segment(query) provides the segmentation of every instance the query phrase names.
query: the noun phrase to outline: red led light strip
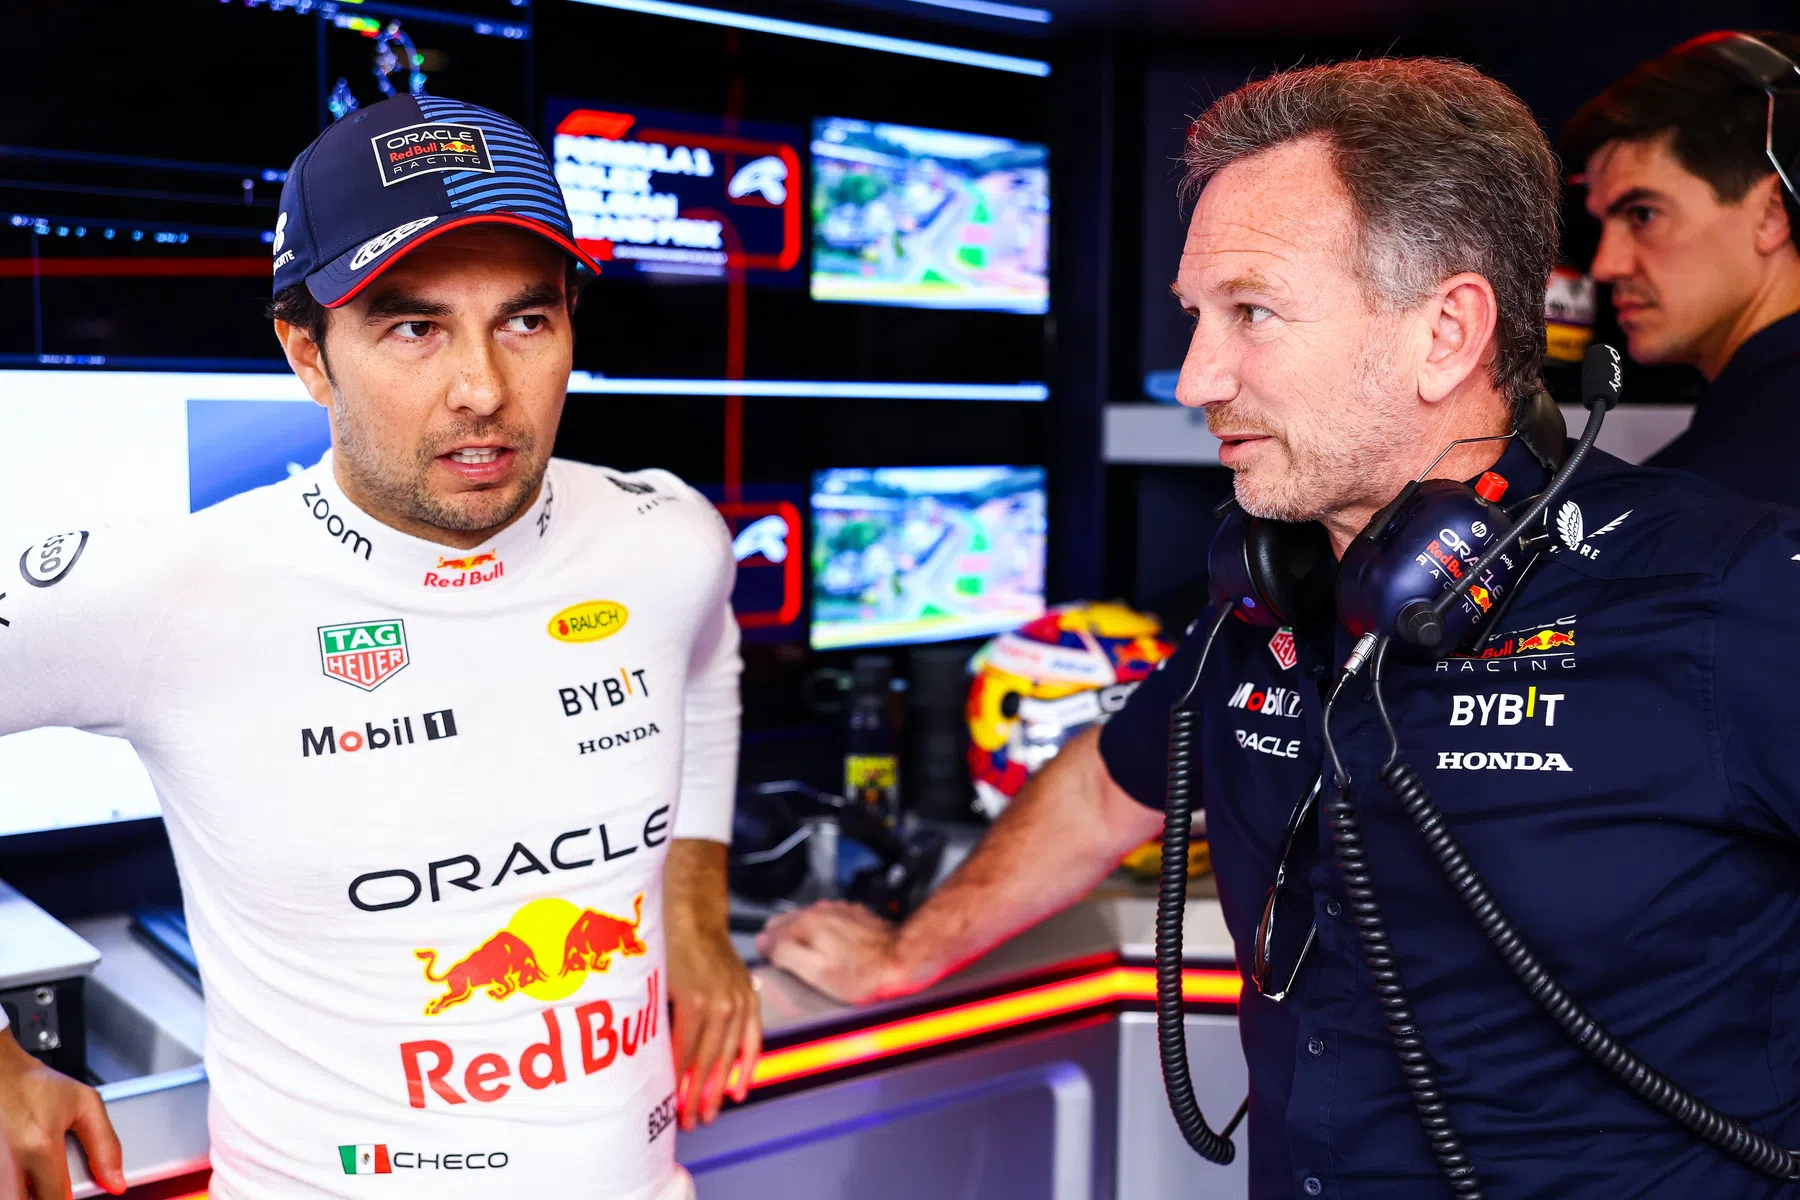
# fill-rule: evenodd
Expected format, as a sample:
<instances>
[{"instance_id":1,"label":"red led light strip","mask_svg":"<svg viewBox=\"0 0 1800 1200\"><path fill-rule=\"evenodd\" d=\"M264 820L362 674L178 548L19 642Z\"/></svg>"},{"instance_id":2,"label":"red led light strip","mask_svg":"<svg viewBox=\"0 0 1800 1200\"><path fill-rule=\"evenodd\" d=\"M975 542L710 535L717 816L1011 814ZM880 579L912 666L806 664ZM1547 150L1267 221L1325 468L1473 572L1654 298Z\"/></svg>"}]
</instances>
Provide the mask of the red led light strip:
<instances>
[{"instance_id":1,"label":"red led light strip","mask_svg":"<svg viewBox=\"0 0 1800 1200\"><path fill-rule=\"evenodd\" d=\"M271 260L267 257L220 257L162 258L144 257L0 258L0 278L61 277L269 277Z\"/></svg>"},{"instance_id":2,"label":"red led light strip","mask_svg":"<svg viewBox=\"0 0 1800 1200\"><path fill-rule=\"evenodd\" d=\"M1115 966L1067 979L768 1052L760 1058L754 1070L752 1088L766 1087L910 1052L937 1047L1051 1017L1062 1016L1126 1001L1155 1001L1155 970L1144 966ZM1235 970L1188 969L1184 971L1183 997L1190 1002L1236 1005L1243 981ZM207 1200L207 1192L196 1192L176 1200Z\"/></svg>"},{"instance_id":3,"label":"red led light strip","mask_svg":"<svg viewBox=\"0 0 1800 1200\"><path fill-rule=\"evenodd\" d=\"M962 1040L1049 1017L1060 1016L1123 1001L1155 1000L1155 973L1152 967L1115 966L1077 977L773 1051L759 1059L753 1072L752 1087L768 1086L871 1061ZM1237 1004L1243 981L1235 970L1184 970L1183 995L1189 1001Z\"/></svg>"}]
</instances>

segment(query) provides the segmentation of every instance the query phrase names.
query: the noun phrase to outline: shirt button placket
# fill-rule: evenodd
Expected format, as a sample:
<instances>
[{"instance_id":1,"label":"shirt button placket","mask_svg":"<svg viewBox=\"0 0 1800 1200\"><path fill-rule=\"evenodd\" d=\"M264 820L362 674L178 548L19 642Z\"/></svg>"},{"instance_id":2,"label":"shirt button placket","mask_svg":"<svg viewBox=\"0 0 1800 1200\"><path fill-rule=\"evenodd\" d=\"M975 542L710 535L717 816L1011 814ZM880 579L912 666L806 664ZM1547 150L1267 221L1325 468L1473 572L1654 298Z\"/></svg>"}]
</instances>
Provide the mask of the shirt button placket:
<instances>
[{"instance_id":1,"label":"shirt button placket","mask_svg":"<svg viewBox=\"0 0 1800 1200\"><path fill-rule=\"evenodd\" d=\"M1322 1193L1323 1186L1320 1180L1314 1176L1308 1176L1303 1180L1302 1187L1307 1196L1316 1197Z\"/></svg>"},{"instance_id":2,"label":"shirt button placket","mask_svg":"<svg viewBox=\"0 0 1800 1200\"><path fill-rule=\"evenodd\" d=\"M1307 1049L1310 1054L1315 1057L1319 1057L1324 1054L1326 1047L1325 1042L1321 1039L1317 1037L1311 1037L1307 1044Z\"/></svg>"}]
</instances>

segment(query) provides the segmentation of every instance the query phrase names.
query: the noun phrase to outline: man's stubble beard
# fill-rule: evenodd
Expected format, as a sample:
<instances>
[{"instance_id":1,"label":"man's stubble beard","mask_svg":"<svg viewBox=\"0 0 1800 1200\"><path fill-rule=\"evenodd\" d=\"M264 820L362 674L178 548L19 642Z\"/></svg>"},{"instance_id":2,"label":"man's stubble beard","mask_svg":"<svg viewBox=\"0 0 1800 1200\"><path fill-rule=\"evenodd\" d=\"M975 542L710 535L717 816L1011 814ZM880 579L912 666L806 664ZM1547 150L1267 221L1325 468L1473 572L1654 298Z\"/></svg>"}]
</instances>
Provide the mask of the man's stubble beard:
<instances>
[{"instance_id":1,"label":"man's stubble beard","mask_svg":"<svg viewBox=\"0 0 1800 1200\"><path fill-rule=\"evenodd\" d=\"M535 438L523 430L508 429L493 421L470 421L436 447L418 447L406 469L380 452L359 426L340 396L333 395L334 452L341 469L355 480L366 507L379 507L382 512L448 532L471 533L501 527L515 518L536 492L548 464L537 456ZM431 493L426 482L433 463L444 450L467 441L479 440L500 432L511 442L521 468L518 482L511 486L461 494L462 504L447 503Z\"/></svg>"},{"instance_id":2,"label":"man's stubble beard","mask_svg":"<svg viewBox=\"0 0 1800 1200\"><path fill-rule=\"evenodd\" d=\"M1234 473L1234 492L1239 506L1252 516L1289 522L1317 521L1343 510L1370 502L1370 482L1388 474L1382 467L1417 434L1407 415L1412 405L1402 398L1387 347L1391 329L1367 342L1352 377L1352 393L1343 405L1328 408L1314 426L1280 428L1262 424L1281 444L1289 461L1276 479L1261 482L1241 471Z\"/></svg>"}]
</instances>

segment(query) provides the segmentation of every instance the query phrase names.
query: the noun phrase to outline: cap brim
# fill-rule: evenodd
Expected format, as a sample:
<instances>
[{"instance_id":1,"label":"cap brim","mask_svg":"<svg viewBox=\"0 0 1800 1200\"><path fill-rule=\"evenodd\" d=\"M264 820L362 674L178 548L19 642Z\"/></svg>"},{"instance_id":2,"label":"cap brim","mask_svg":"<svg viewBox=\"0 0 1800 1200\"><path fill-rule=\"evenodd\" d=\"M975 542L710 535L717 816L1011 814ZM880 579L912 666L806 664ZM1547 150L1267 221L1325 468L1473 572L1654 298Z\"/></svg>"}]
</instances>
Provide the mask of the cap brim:
<instances>
[{"instance_id":1,"label":"cap brim","mask_svg":"<svg viewBox=\"0 0 1800 1200\"><path fill-rule=\"evenodd\" d=\"M546 224L520 215L507 213L478 213L442 219L435 218L359 263L368 246L381 239L373 239L343 254L306 278L307 288L317 302L328 309L345 305L395 263L424 243L453 230L477 224L500 224L524 229L548 240L598 275L602 271L599 263L570 238Z\"/></svg>"}]
</instances>

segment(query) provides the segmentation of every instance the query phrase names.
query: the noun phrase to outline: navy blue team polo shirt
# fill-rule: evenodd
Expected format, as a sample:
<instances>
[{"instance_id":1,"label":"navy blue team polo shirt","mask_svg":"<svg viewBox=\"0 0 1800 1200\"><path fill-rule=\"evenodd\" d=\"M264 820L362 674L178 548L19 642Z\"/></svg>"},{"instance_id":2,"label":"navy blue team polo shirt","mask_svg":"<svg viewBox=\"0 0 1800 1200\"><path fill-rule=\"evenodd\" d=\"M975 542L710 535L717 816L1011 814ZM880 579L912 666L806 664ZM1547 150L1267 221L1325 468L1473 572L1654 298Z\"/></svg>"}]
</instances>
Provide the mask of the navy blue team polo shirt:
<instances>
[{"instance_id":1,"label":"navy blue team polo shirt","mask_svg":"<svg viewBox=\"0 0 1800 1200\"><path fill-rule=\"evenodd\" d=\"M1742 495L1800 508L1800 312L1776 321L1750 337L1739 348L1698 405L1690 427L1649 461L1651 465L1692 471Z\"/></svg>"},{"instance_id":2,"label":"navy blue team polo shirt","mask_svg":"<svg viewBox=\"0 0 1800 1200\"><path fill-rule=\"evenodd\" d=\"M1536 951L1589 1011L1646 1060L1719 1109L1788 1146L1800 1145L1800 610L1800 514L1738 498L1692 475L1625 464L1597 451L1583 464L1549 523L1553 536L1483 657L1388 664L1385 692L1404 750L1485 879ZM1343 629L1294 639L1231 620L1220 635L1201 685L1198 777L1221 903L1245 979L1239 1026L1251 1078L1249 1145L1251 1196L1388 1200L1448 1196L1416 1119L1347 909L1324 820L1300 852L1320 936L1287 1000L1270 1002L1248 982L1248 953L1293 807L1323 768L1321 691L1352 648ZM1622 1090L1575 1049L1507 973L1376 773L1388 750L1361 677L1334 709L1333 731L1362 821L1377 893L1417 1017L1461 1135L1490 1197L1673 1197L1722 1200L1795 1194L1696 1140ZM1168 709L1192 676L1202 638L1193 636L1104 729L1100 751L1114 780L1141 803L1162 806ZM1543 473L1516 441L1496 465L1515 500L1542 488Z\"/></svg>"}]
</instances>

